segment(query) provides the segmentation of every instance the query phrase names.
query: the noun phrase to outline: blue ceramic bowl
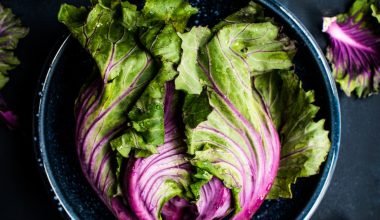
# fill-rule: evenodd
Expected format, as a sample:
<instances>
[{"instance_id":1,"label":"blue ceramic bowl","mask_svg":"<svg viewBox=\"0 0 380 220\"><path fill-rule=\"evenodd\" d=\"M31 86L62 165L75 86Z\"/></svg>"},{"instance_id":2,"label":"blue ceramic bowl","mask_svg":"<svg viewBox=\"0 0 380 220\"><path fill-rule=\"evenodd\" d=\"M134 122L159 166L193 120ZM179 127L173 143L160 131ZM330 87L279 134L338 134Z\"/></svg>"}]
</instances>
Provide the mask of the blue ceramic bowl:
<instances>
[{"instance_id":1,"label":"blue ceramic bowl","mask_svg":"<svg viewBox=\"0 0 380 220\"><path fill-rule=\"evenodd\" d=\"M93 191L82 174L76 155L74 140L74 102L81 87L90 73L93 63L88 54L70 37L65 37L54 51L48 61L41 79L41 88L37 95L35 106L34 135L34 140L36 148L37 160L41 167L52 195L58 204L58 208L66 218L79 219L113 219L113 216ZM279 3L274 0L255 0L266 8L268 14L274 17L283 26L283 30L293 39L298 41L298 52L295 58L296 72L303 82L305 89L314 89L316 96L316 104L321 107L318 117L327 118L326 128L330 130L330 137L332 146L326 161L320 170L320 174L312 177L300 179L294 186L294 199L288 200L265 201L253 219L309 219L322 199L331 180L338 156L340 137L340 112L337 91L327 63L321 50L313 38L297 18ZM246 5L248 1L241 1L235 0L233 5L227 0L213 0L203 1L189 1L202 10L200 15L193 19L192 23L213 25L220 19Z\"/></svg>"}]
</instances>

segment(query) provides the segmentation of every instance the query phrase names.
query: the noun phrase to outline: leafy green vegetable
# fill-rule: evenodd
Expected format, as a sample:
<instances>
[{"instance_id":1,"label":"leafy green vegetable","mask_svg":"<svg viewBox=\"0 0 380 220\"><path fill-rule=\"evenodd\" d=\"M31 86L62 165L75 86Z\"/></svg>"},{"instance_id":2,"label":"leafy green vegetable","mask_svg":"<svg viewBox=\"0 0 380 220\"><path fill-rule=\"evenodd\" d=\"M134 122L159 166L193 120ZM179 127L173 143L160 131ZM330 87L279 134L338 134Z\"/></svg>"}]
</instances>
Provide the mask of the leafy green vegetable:
<instances>
[{"instance_id":1,"label":"leafy green vegetable","mask_svg":"<svg viewBox=\"0 0 380 220\"><path fill-rule=\"evenodd\" d=\"M314 93L311 91L305 92L299 79L292 71L275 71L256 77L254 82L255 86L260 93L267 107L269 108L272 118L281 138L281 153L280 166L274 183L266 199L287 198L292 198L291 188L291 184L295 183L298 177L306 177L317 174L320 166L325 160L331 145L328 136L328 131L324 130L324 118L315 123L314 121L319 108L314 105Z\"/></svg>"},{"instance_id":2,"label":"leafy green vegetable","mask_svg":"<svg viewBox=\"0 0 380 220\"><path fill-rule=\"evenodd\" d=\"M380 31L379 33L380 21L378 16L375 20L377 13L376 6L373 0L356 0L347 13L340 14L331 18L324 18L323 31L329 35L330 41L326 56L332 65L333 75L336 81L348 97L354 92L359 97L366 97L372 94L377 94L380 89Z\"/></svg>"},{"instance_id":3,"label":"leafy green vegetable","mask_svg":"<svg viewBox=\"0 0 380 220\"><path fill-rule=\"evenodd\" d=\"M157 153L156 146L164 144L165 129L164 128L164 111L165 83L171 81L178 74L175 68L180 59L181 53L181 41L174 26L178 25L177 30L183 31L184 26L178 24L184 22L185 24L194 11L189 5L181 0L170 1L170 4L163 4L161 9L160 3L151 0L147 1L141 12L137 12L144 18L144 21L148 20L156 22L153 28L142 25L143 33L139 37L142 44L155 57L156 61L160 64L160 68L157 74L147 87L142 95L137 101L131 110L128 114L130 122L132 126L126 130L122 136L114 140L111 144L113 148L118 150L123 156L127 157L132 147L140 150L136 155L144 157ZM129 16L131 8L129 4L123 6L129 9L124 11L124 18ZM128 28L131 24L129 23L123 23ZM152 5L156 5L155 9L151 9ZM167 14L163 17L164 10ZM182 16L175 16L179 14Z\"/></svg>"},{"instance_id":4,"label":"leafy green vegetable","mask_svg":"<svg viewBox=\"0 0 380 220\"><path fill-rule=\"evenodd\" d=\"M123 22L125 26L129 29L133 29L137 27L141 27L154 28L159 24L166 23L164 24L169 24L174 27L176 31L182 32L185 28L188 21L189 17L197 12L197 9L193 8L188 2L181 0L168 0L164 1L150 0L146 0L144 7L141 11L138 11L136 6L132 4L127 1L121 3L122 5Z\"/></svg>"},{"instance_id":5,"label":"leafy green vegetable","mask_svg":"<svg viewBox=\"0 0 380 220\"><path fill-rule=\"evenodd\" d=\"M15 16L10 9L3 7L0 3L0 89L3 88L8 81L8 71L16 67L20 62L14 55L13 50L15 50L17 46L20 39L25 37L29 31L28 28L22 27L20 19Z\"/></svg>"},{"instance_id":6,"label":"leafy green vegetable","mask_svg":"<svg viewBox=\"0 0 380 220\"><path fill-rule=\"evenodd\" d=\"M20 62L17 57L15 57L13 52L16 48L20 39L26 36L29 30L21 25L21 21L14 15L10 9L3 7L0 3L0 90L5 86L9 79L8 72L16 67ZM14 129L18 127L18 118L9 108L1 95L0 96L0 120L4 121L9 129Z\"/></svg>"},{"instance_id":7,"label":"leafy green vegetable","mask_svg":"<svg viewBox=\"0 0 380 220\"><path fill-rule=\"evenodd\" d=\"M145 157L153 153L158 153L157 146L164 144L165 131L164 127L165 101L167 83L177 75L175 67L180 58L180 39L177 34L193 11L188 7L183 10L184 2L180 0L170 2L174 4L181 3L172 13L178 18L164 17L158 17L163 10L168 12L172 9L159 9L160 1L148 0L145 7L156 5L157 15L146 14L147 9L141 11L134 11L136 7L128 3L114 3L117 1L101 1L88 13L85 8L78 8L68 5L63 5L58 16L60 21L67 25L71 32L90 53L96 62L101 78L100 82L86 85L82 92L83 96L77 100L77 145L83 171L90 182L99 195L118 217L129 215L128 209L121 204L121 200L119 196L120 186L116 179L121 170L122 160L119 156L128 157L133 147L139 150L133 156L140 157ZM156 191L151 191L158 196L162 190L173 196L177 195L179 189L174 188L176 181L171 181L168 186ZM121 130L126 131L123 135L112 142L111 146L116 151L117 171L113 171L113 160L110 142ZM135 213L139 213L144 207L130 206ZM131 16L138 19L133 24L127 19ZM132 172L132 178L137 176ZM171 194L166 190L172 190ZM164 201L172 197L168 196ZM177 147L170 145L166 147Z\"/></svg>"},{"instance_id":8,"label":"leafy green vegetable","mask_svg":"<svg viewBox=\"0 0 380 220\"><path fill-rule=\"evenodd\" d=\"M144 88L155 75L153 58L139 46L135 39L135 33L128 30L121 25L122 17L118 16L117 11L106 8L99 4L95 5L89 13L84 7L78 8L64 4L61 8L58 16L59 20L67 26L74 36L89 52L95 61L98 70L97 76L93 82L84 86L76 104L76 115L77 121L76 144L83 172L93 187L105 203L118 217L128 215L129 211L122 203L122 199L116 195L118 186L113 168L113 160L112 153L109 143L126 125L127 119L125 112L133 106L135 102L142 93Z\"/></svg>"},{"instance_id":9,"label":"leafy green vegetable","mask_svg":"<svg viewBox=\"0 0 380 220\"><path fill-rule=\"evenodd\" d=\"M251 77L273 69L288 69L292 64L286 47L288 43L280 40L278 28L268 21L261 23L238 23L223 26L214 36L210 36L211 32L204 28L194 28L189 32L181 35L183 54L181 62L178 68L180 74L176 81L176 88L185 90L188 94L201 94L202 88L206 88L209 103L213 110L204 121L195 127L191 124L187 125L188 152L195 156L190 162L199 170L206 171L221 180L227 188L231 189L235 206L235 219L249 218L260 205L275 177L279 160L280 146L277 132L258 94L252 90ZM194 107L184 110L184 115L195 115L186 121L196 121L197 115L188 111L194 111ZM193 186L193 191L198 189Z\"/></svg>"},{"instance_id":10,"label":"leafy green vegetable","mask_svg":"<svg viewBox=\"0 0 380 220\"><path fill-rule=\"evenodd\" d=\"M291 185L297 178L316 174L329 149L328 132L323 129L324 120L314 122L318 107L313 105L314 97L313 92L305 92L295 74L289 70L293 65L291 61L295 51L293 42L281 33L279 28L270 18L266 18L261 7L253 3L228 17L213 28L203 27L194 27L189 31L185 30L188 19L197 11L185 1L179 0L160 1L156 0L147 0L144 7L140 10L128 1L110 0L94 0L91 10L63 4L58 17L89 52L96 62L95 75L82 89L76 103L76 144L83 172L100 197L119 219L219 219L233 213L233 219L248 219L254 214L265 198L291 197Z\"/></svg>"},{"instance_id":11,"label":"leafy green vegetable","mask_svg":"<svg viewBox=\"0 0 380 220\"><path fill-rule=\"evenodd\" d=\"M127 168L124 173L124 194L131 208L134 212L137 218L142 219L159 219L164 205L169 201L175 197L183 198L188 200L192 198L192 195L187 193L191 180L190 178L191 166L186 159L186 146L183 140L182 133L178 125L181 121L179 118L178 98L174 88L174 83L170 82L166 84L165 93L165 112L164 116L165 126L165 143L157 147L158 153L145 158L137 158L133 157L129 159Z\"/></svg>"},{"instance_id":12,"label":"leafy green vegetable","mask_svg":"<svg viewBox=\"0 0 380 220\"><path fill-rule=\"evenodd\" d=\"M372 16L376 18L379 23L380 23L380 12L378 8L379 7L374 4L373 4L370 6L372 11Z\"/></svg>"},{"instance_id":13,"label":"leafy green vegetable","mask_svg":"<svg viewBox=\"0 0 380 220\"><path fill-rule=\"evenodd\" d=\"M174 28L179 31L183 31L187 24L189 17L194 14L197 13L197 9L193 8L187 1L179 0L169 0L163 1L151 0L147 0L144 7L142 11L145 15L145 18L148 18L148 20L156 21L157 20L164 21L173 25Z\"/></svg>"},{"instance_id":14,"label":"leafy green vegetable","mask_svg":"<svg viewBox=\"0 0 380 220\"><path fill-rule=\"evenodd\" d=\"M168 2L162 5L160 1L147 1L141 12L132 13L132 17L140 13L140 21L131 24L130 15L131 8L129 4L123 6L127 7L123 12L125 26L130 29L134 29L131 25L141 25L140 29L144 30L139 39L142 45L152 54L159 65L157 74L129 112L128 117L132 126L120 137L110 143L115 149L136 149L134 157L129 159L129 165L125 172L125 194L131 208L138 218L151 219L159 219L164 205L176 197L190 199L187 190L190 180L190 174L191 166L185 158L186 148L182 140L181 132L176 124L178 111L177 96L172 79L178 74L176 68L180 59L181 51L181 41L176 31L182 32L187 21L194 11L187 2L179 0ZM164 209L167 213L169 209ZM152 207L152 203L156 205Z\"/></svg>"}]
</instances>

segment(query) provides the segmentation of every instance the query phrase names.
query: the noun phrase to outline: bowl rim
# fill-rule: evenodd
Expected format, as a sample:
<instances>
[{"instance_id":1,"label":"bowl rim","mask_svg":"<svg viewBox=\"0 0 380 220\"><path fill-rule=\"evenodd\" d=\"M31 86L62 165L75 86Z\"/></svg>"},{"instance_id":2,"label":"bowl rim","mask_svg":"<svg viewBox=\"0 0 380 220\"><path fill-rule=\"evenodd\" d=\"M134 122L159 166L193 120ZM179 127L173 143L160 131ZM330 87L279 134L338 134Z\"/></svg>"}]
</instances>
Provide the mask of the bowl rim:
<instances>
[{"instance_id":1,"label":"bowl rim","mask_svg":"<svg viewBox=\"0 0 380 220\"><path fill-rule=\"evenodd\" d=\"M72 208L67 205L66 200L63 196L58 186L56 181L52 177L53 172L50 165L46 154L45 147L43 130L44 124L40 117L43 113L45 108L43 104L46 100L45 92L46 86L49 82L55 66L57 62L61 56L65 48L71 37L70 33L69 35L62 35L57 41L53 48L50 52L46 60L42 69L41 75L38 81L38 88L36 91L33 109L33 116L32 120L33 126L32 130L33 138L34 150L36 158L42 179L45 186L47 190L50 195L52 202L56 203L57 208L61 215L65 219L80 219L72 210ZM66 212L61 212L64 210Z\"/></svg>"},{"instance_id":2,"label":"bowl rim","mask_svg":"<svg viewBox=\"0 0 380 220\"><path fill-rule=\"evenodd\" d=\"M340 148L341 126L341 116L339 99L337 89L331 73L330 67L321 49L314 38L300 20L281 3L274 0L253 0L275 13L279 17L292 27L292 28L305 44L305 45L312 54L316 61L323 78L323 82L327 90L327 95L330 112L330 133L331 147L322 172L321 177L310 199L296 219L310 219L321 202L325 194L332 179L336 165ZM58 187L56 182L53 177L53 173L48 160L45 149L43 129L44 125L42 116L45 110L44 103L46 99L45 91L57 62L64 51L71 38L71 35L64 35L57 43L49 55L42 70L39 80L39 87L36 91L35 99L33 109L33 141L36 158L40 168L40 172L46 187L50 192L52 196L57 203L58 209L64 217L72 219L80 219L79 217L68 204L61 191Z\"/></svg>"}]
</instances>

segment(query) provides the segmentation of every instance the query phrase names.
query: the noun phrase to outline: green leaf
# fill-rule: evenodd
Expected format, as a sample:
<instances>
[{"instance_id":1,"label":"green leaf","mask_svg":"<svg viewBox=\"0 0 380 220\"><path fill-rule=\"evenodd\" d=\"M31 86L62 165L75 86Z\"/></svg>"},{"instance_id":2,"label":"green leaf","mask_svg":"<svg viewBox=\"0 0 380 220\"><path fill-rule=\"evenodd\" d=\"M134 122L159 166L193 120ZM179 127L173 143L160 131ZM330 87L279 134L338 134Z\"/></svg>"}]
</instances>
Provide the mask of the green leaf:
<instances>
[{"instance_id":1,"label":"green leaf","mask_svg":"<svg viewBox=\"0 0 380 220\"><path fill-rule=\"evenodd\" d=\"M147 156L158 152L154 149L160 145L164 144L165 129L164 124L164 106L166 91L166 83L172 80L178 74L175 68L180 59L181 51L181 40L172 24L165 25L159 24L153 28L146 29L143 27L144 32L140 35L140 40L144 47L148 49L151 54L155 57L156 61L160 64L160 68L157 74L147 87L141 96L129 112L128 116L131 128L119 138L112 143L115 149L126 149L123 155L128 158L128 154L132 148L139 149L138 157Z\"/></svg>"},{"instance_id":2,"label":"green leaf","mask_svg":"<svg viewBox=\"0 0 380 220\"><path fill-rule=\"evenodd\" d=\"M143 16L140 11L137 10L137 6L132 4L127 1L121 3L122 9L122 13L123 19L122 21L124 26L129 30L133 30L141 26L144 21L145 20L141 17Z\"/></svg>"},{"instance_id":3,"label":"green leaf","mask_svg":"<svg viewBox=\"0 0 380 220\"><path fill-rule=\"evenodd\" d=\"M1 49L10 50L14 50L17 46L20 39L25 37L29 31L29 29L24 27L22 27L21 20L16 17L12 12L10 9L3 7L0 3L0 19L1 21L0 26L1 30L0 35L0 47Z\"/></svg>"},{"instance_id":4,"label":"green leaf","mask_svg":"<svg viewBox=\"0 0 380 220\"><path fill-rule=\"evenodd\" d=\"M142 11L145 15L145 19L154 21L158 21L157 20L172 24L175 29L180 32L184 31L188 20L191 15L197 13L197 9L193 8L187 1L181 0L167 0L163 1L159 0L146 0L145 5Z\"/></svg>"},{"instance_id":5,"label":"green leaf","mask_svg":"<svg viewBox=\"0 0 380 220\"><path fill-rule=\"evenodd\" d=\"M351 7L350 8L348 14L355 17L355 21L361 21L365 15L369 12L370 8L371 0L355 0L355 1Z\"/></svg>"},{"instance_id":6,"label":"green leaf","mask_svg":"<svg viewBox=\"0 0 380 220\"><path fill-rule=\"evenodd\" d=\"M9 78L2 74L0 74L0 89L4 87L9 80Z\"/></svg>"},{"instance_id":7,"label":"green leaf","mask_svg":"<svg viewBox=\"0 0 380 220\"><path fill-rule=\"evenodd\" d=\"M22 26L21 21L14 15L10 9L4 7L0 4L0 48L0 89L2 89L8 81L8 72L13 69L19 64L20 64L19 60L15 56L13 52L16 48L20 39L25 37L29 31L29 29Z\"/></svg>"},{"instance_id":8,"label":"green leaf","mask_svg":"<svg viewBox=\"0 0 380 220\"><path fill-rule=\"evenodd\" d=\"M378 1L374 0L355 0L348 11L331 18L324 18L323 27L323 31L329 35L330 43L326 50L326 57L330 63L332 68L332 73L336 82L347 96L354 94L359 98L363 98L378 93L380 89L380 81L379 56L380 52L379 33L379 27L380 17L377 13L377 9ZM343 34L347 40L342 39Z\"/></svg>"},{"instance_id":9,"label":"green leaf","mask_svg":"<svg viewBox=\"0 0 380 220\"><path fill-rule=\"evenodd\" d=\"M209 103L206 90L205 90L199 95L195 95L189 94L185 96L185 100L183 106L183 122L188 126L191 128L194 128L198 126L201 122L206 121L208 116L211 112L212 108Z\"/></svg>"},{"instance_id":10,"label":"green leaf","mask_svg":"<svg viewBox=\"0 0 380 220\"><path fill-rule=\"evenodd\" d=\"M192 184L190 185L191 191L197 201L199 199L200 195L201 188L210 181L213 177L213 175L206 171L201 169L197 168L195 174L192 175Z\"/></svg>"},{"instance_id":11,"label":"green leaf","mask_svg":"<svg viewBox=\"0 0 380 220\"><path fill-rule=\"evenodd\" d=\"M121 189L119 178L122 159L128 156L133 148L135 158L144 157L160 152L156 148L159 144L162 150L171 146L184 155L185 148L178 149L171 139L175 136L177 142L182 144L182 139L177 136L180 132L173 131L168 137L171 144L163 144L166 136L164 127L165 103L169 83L177 74L176 67L180 61L181 47L181 40L177 34L184 26L193 9L189 8L189 4L179 0L171 2L181 2L176 9L171 11L172 15L167 17L161 17L159 7L166 5L161 1L147 1L145 8L152 7L151 13L146 14L130 4L118 1L100 0L88 13L86 9L67 5L62 6L58 16L59 20L67 26L72 34L91 55L96 62L98 77L91 83L86 84L76 104L77 130L77 144L81 165L87 178L93 187L109 207L114 207L115 196L120 194ZM183 194L188 191L183 188L189 184L189 173L186 167L176 167L171 175L159 177L166 181L156 192L160 206L174 196ZM170 160L174 167L180 162L190 167L183 155L171 155L178 160ZM124 210L113 210L122 215L129 215ZM121 131L126 131L120 137L111 142ZM184 178L172 179L173 175L180 175ZM172 103L176 98L176 94L171 94ZM174 91L173 82L171 82L172 91ZM158 7L153 7L153 3Z\"/></svg>"},{"instance_id":12,"label":"green leaf","mask_svg":"<svg viewBox=\"0 0 380 220\"><path fill-rule=\"evenodd\" d=\"M379 23L380 23L380 12L378 8L375 4L373 4L370 6L372 11L372 16L376 18Z\"/></svg>"},{"instance_id":13,"label":"green leaf","mask_svg":"<svg viewBox=\"0 0 380 220\"><path fill-rule=\"evenodd\" d=\"M117 164L116 169L116 170L115 174L117 179L120 179L122 165L123 159L124 158L120 153L116 153L116 156L115 156Z\"/></svg>"},{"instance_id":14,"label":"green leaf","mask_svg":"<svg viewBox=\"0 0 380 220\"><path fill-rule=\"evenodd\" d=\"M206 28L199 27L181 35L183 55L178 68L179 75L176 81L176 88L186 91L189 100L185 100L184 112L188 147L188 152L194 156L190 161L197 169L210 174L223 181L224 185L231 190L235 201L236 218L245 218L239 215L239 209L246 211L240 213L253 213L254 206L252 201L260 201L260 197L266 194L267 181L271 182L274 177L275 167L271 167L279 160L279 142L276 131L258 94L252 90L251 76L275 69L287 69L292 66L290 52L287 46L289 42L282 41L278 27L269 22L260 23L235 23L222 26L212 37ZM252 183L252 174L263 181L261 186L254 190L248 186ZM197 97L203 103L208 99L208 104L197 104L191 107L187 102L192 103ZM201 114L201 120L196 121L192 115ZM207 99L202 95L202 88L206 89ZM197 181L192 189L199 189ZM212 106L209 111L207 106Z\"/></svg>"},{"instance_id":15,"label":"green leaf","mask_svg":"<svg viewBox=\"0 0 380 220\"><path fill-rule=\"evenodd\" d=\"M112 149L117 151L120 155L126 158L128 158L130 153L132 149L136 149L141 150L148 152L149 155L153 154L158 153L156 146L152 145L146 144L142 137L136 134L136 132L132 129L125 131L123 135L115 139L110 142Z\"/></svg>"},{"instance_id":16,"label":"green leaf","mask_svg":"<svg viewBox=\"0 0 380 220\"><path fill-rule=\"evenodd\" d=\"M177 32L183 32L187 24L188 20L193 14L197 13L197 9L193 8L187 1L181 0L169 0L165 1L153 0L146 0L144 7L141 11L138 11L136 6L132 4L127 1L121 3L122 9L123 18L123 22L127 28L132 29L138 27L146 27L150 29L155 27L159 24L169 24L173 26Z\"/></svg>"},{"instance_id":17,"label":"green leaf","mask_svg":"<svg viewBox=\"0 0 380 220\"><path fill-rule=\"evenodd\" d=\"M173 80L177 73L174 67L179 61L180 51L180 40L173 27L169 25L165 25L159 32L152 41L142 41L147 48L150 48L150 52L156 57L161 64L161 68L153 80L149 84L142 95L137 101L136 103L128 114L132 126L136 133L133 135L139 135L142 141L141 146L145 145L148 146L157 146L164 143L165 128L164 127L164 100L166 92L166 82ZM147 151L154 153L153 149Z\"/></svg>"},{"instance_id":18,"label":"green leaf","mask_svg":"<svg viewBox=\"0 0 380 220\"><path fill-rule=\"evenodd\" d=\"M76 103L77 133L77 146L82 167L89 181L109 206L119 187L116 179L114 167L114 159L109 142L126 127L127 117L126 113L130 110L143 91L145 87L156 75L156 70L151 55L139 47L135 39L136 33L125 28L121 25L122 17L116 10L112 10L97 3L89 12L84 7L78 8L65 4L60 7L58 19L67 26L71 33L90 54L96 63L96 77L92 82L85 85ZM119 153L125 154L125 149L120 149Z\"/></svg>"},{"instance_id":19,"label":"green leaf","mask_svg":"<svg viewBox=\"0 0 380 220\"><path fill-rule=\"evenodd\" d=\"M203 85L207 81L206 77L198 63L198 54L207 54L200 48L204 48L205 44L209 40L211 33L209 29L205 27L193 27L191 31L184 34L180 34L182 41L181 47L183 51L181 61L178 70L181 74L177 77L175 81L176 89L185 91L190 94L201 94Z\"/></svg>"},{"instance_id":20,"label":"green leaf","mask_svg":"<svg viewBox=\"0 0 380 220\"><path fill-rule=\"evenodd\" d=\"M314 105L314 93L310 91L307 92L303 90L302 85L295 73L291 71L274 71L255 77L254 83L270 112L273 120L279 132L281 139L281 156L280 165L276 179L267 198L267 199L288 198L292 198L291 186L300 177L307 177L318 173L321 165L325 160L331 145L329 140L328 133L324 128L325 119L314 121L319 108Z\"/></svg>"}]
</instances>

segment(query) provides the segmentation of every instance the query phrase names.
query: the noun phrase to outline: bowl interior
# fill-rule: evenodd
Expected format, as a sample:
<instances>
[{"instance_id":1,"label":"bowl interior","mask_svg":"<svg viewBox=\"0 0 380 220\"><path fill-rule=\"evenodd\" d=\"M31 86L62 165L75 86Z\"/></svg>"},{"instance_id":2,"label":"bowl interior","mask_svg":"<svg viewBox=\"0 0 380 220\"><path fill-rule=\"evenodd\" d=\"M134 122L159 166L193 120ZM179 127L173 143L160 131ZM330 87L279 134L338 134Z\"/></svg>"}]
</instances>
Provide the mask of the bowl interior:
<instances>
[{"instance_id":1,"label":"bowl interior","mask_svg":"<svg viewBox=\"0 0 380 220\"><path fill-rule=\"evenodd\" d=\"M39 95L35 126L38 160L42 162L49 182L55 194L55 198L59 200L62 205L59 210L66 210L68 216L75 219L108 219L114 217L93 191L82 174L76 154L74 140L74 103L81 87L91 73L93 62L91 58L73 38L67 38L61 45L49 62L50 66L45 72L42 81L42 89ZM326 129L330 130L330 137L339 136L339 132L334 125L338 119L332 117L331 109L336 107L331 101L331 94L332 87L328 84L321 68L320 60L305 42L299 34L300 30L287 20L282 18L273 11L268 10L269 15L273 15L278 23L282 25L285 33L298 42L298 51L294 60L296 71L302 80L306 90L315 89L316 99L316 104L321 107L318 118L326 118ZM265 202L253 219L287 219L302 218L310 212L310 204L313 204L322 190L321 186L325 183L327 173L332 172L331 165L335 159L331 154L337 154L337 143L333 142L333 146L326 164L322 168L320 174L309 178L299 179L293 187L294 199L282 199ZM195 0L190 2L201 10L200 14L192 19L192 24L214 24L220 19L246 5L248 1L236 1L232 4L227 0L222 1L218 0L201 1Z\"/></svg>"}]
</instances>

